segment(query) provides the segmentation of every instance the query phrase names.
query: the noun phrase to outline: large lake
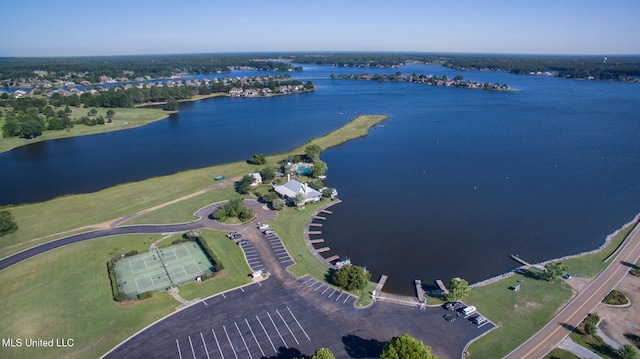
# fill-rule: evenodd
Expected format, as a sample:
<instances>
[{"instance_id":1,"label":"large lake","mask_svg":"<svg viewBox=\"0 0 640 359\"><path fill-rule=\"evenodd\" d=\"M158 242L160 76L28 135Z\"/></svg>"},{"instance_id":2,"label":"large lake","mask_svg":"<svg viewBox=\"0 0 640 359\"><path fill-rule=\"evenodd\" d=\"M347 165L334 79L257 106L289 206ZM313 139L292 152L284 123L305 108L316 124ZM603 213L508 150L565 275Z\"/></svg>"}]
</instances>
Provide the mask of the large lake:
<instances>
[{"instance_id":1,"label":"large lake","mask_svg":"<svg viewBox=\"0 0 640 359\"><path fill-rule=\"evenodd\" d=\"M578 81L490 72L458 72L434 65L408 65L400 69L368 70L307 65L304 72L291 74L301 80L311 79L318 88L315 93L272 98L244 99L220 98L181 104L179 114L141 128L98 135L38 143L0 154L0 205L40 201L71 193L91 192L118 184L200 167L246 159L257 153L276 153L290 149L342 126L358 114L387 114L391 117L362 138L325 151L321 158L328 163L328 184L339 189L342 203L331 208L334 213L324 223L322 236L332 255L349 256L355 264L367 266L376 281L381 273L390 275L385 290L412 295L411 282L418 277L429 284L436 279L448 280L457 276L475 282L505 272L517 264L507 257L513 253L533 262L594 249L602 244L606 236L633 218L640 208L640 83ZM401 83L330 80L330 74L363 72L390 73L398 72L454 76L460 74L471 80L507 83L518 92L492 92ZM232 75L256 74L251 72L239 72Z\"/></svg>"}]
</instances>

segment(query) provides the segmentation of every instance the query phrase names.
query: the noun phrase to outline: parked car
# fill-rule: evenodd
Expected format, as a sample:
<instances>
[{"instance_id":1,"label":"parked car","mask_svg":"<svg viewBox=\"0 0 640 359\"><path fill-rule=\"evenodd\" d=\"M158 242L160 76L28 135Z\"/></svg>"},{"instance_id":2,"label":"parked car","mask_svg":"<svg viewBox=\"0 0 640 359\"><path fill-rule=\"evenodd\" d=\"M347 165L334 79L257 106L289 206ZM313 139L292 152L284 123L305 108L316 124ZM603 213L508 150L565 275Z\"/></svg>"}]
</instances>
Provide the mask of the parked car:
<instances>
[{"instance_id":1,"label":"parked car","mask_svg":"<svg viewBox=\"0 0 640 359\"><path fill-rule=\"evenodd\" d=\"M263 223L261 224L260 224L256 227L260 230L267 230L265 229L269 228L269 224Z\"/></svg>"},{"instance_id":2,"label":"parked car","mask_svg":"<svg viewBox=\"0 0 640 359\"><path fill-rule=\"evenodd\" d=\"M226 236L230 239L234 240L242 237L242 235L237 232L233 231L235 232L229 232Z\"/></svg>"},{"instance_id":3,"label":"parked car","mask_svg":"<svg viewBox=\"0 0 640 359\"><path fill-rule=\"evenodd\" d=\"M276 232L272 230L266 230L263 232L264 235L268 235L273 234Z\"/></svg>"},{"instance_id":4,"label":"parked car","mask_svg":"<svg viewBox=\"0 0 640 359\"><path fill-rule=\"evenodd\" d=\"M473 314L476 310L476 307L474 306L468 306L464 308L459 312L463 315L466 316Z\"/></svg>"},{"instance_id":5,"label":"parked car","mask_svg":"<svg viewBox=\"0 0 640 359\"><path fill-rule=\"evenodd\" d=\"M460 309L464 307L464 304L460 302L449 302L451 303L446 303L445 308L449 310L455 311Z\"/></svg>"},{"instance_id":6,"label":"parked car","mask_svg":"<svg viewBox=\"0 0 640 359\"><path fill-rule=\"evenodd\" d=\"M247 244L250 242L247 240L240 240L238 243L238 245L242 246Z\"/></svg>"},{"instance_id":7,"label":"parked car","mask_svg":"<svg viewBox=\"0 0 640 359\"><path fill-rule=\"evenodd\" d=\"M480 315L477 316L471 319L471 322L477 325L485 324L483 323L487 322L487 320L486 318Z\"/></svg>"}]
</instances>

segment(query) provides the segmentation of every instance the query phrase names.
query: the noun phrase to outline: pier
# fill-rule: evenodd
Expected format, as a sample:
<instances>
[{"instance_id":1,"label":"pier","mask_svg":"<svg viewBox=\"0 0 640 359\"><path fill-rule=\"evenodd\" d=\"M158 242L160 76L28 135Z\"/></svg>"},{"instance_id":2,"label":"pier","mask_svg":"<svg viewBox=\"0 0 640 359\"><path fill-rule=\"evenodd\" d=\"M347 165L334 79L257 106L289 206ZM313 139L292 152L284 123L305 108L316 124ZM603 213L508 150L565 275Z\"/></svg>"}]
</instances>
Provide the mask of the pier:
<instances>
[{"instance_id":1,"label":"pier","mask_svg":"<svg viewBox=\"0 0 640 359\"><path fill-rule=\"evenodd\" d=\"M319 211L322 213L329 214L332 214L332 212L325 209Z\"/></svg>"},{"instance_id":2,"label":"pier","mask_svg":"<svg viewBox=\"0 0 640 359\"><path fill-rule=\"evenodd\" d=\"M308 231L308 234L311 235L319 235L323 233L320 231Z\"/></svg>"},{"instance_id":3,"label":"pier","mask_svg":"<svg viewBox=\"0 0 640 359\"><path fill-rule=\"evenodd\" d=\"M415 283L416 291L418 298L418 300L422 303L424 303L425 302L424 291L422 288L422 284L420 279L417 279L413 282Z\"/></svg>"},{"instance_id":4,"label":"pier","mask_svg":"<svg viewBox=\"0 0 640 359\"><path fill-rule=\"evenodd\" d=\"M310 240L310 242L311 244L322 243L324 242L324 239L313 239L315 240Z\"/></svg>"},{"instance_id":5,"label":"pier","mask_svg":"<svg viewBox=\"0 0 640 359\"><path fill-rule=\"evenodd\" d=\"M381 276L376 286L375 293L377 294L381 293L383 287L388 277L387 275L381 275Z\"/></svg>"},{"instance_id":6,"label":"pier","mask_svg":"<svg viewBox=\"0 0 640 359\"><path fill-rule=\"evenodd\" d=\"M325 259L329 262L332 262L339 259L340 257L338 255L334 255L328 258Z\"/></svg>"},{"instance_id":7,"label":"pier","mask_svg":"<svg viewBox=\"0 0 640 359\"><path fill-rule=\"evenodd\" d=\"M436 280L436 283L438 287L444 294L448 294L449 292L446 287L440 279Z\"/></svg>"},{"instance_id":8,"label":"pier","mask_svg":"<svg viewBox=\"0 0 640 359\"><path fill-rule=\"evenodd\" d=\"M319 220L324 220L328 219L325 217L319 216L315 216L312 218Z\"/></svg>"},{"instance_id":9,"label":"pier","mask_svg":"<svg viewBox=\"0 0 640 359\"><path fill-rule=\"evenodd\" d=\"M317 252L320 253L330 251L330 247L324 247L316 249Z\"/></svg>"},{"instance_id":10,"label":"pier","mask_svg":"<svg viewBox=\"0 0 640 359\"><path fill-rule=\"evenodd\" d=\"M546 270L543 265L537 264L533 264L529 263L521 258L517 255L511 254L510 257L516 261L520 263L524 266L529 267L534 267L544 271L546 271Z\"/></svg>"},{"instance_id":11,"label":"pier","mask_svg":"<svg viewBox=\"0 0 640 359\"><path fill-rule=\"evenodd\" d=\"M324 226L322 224L314 223L310 223L309 226L312 227L320 227Z\"/></svg>"}]
</instances>

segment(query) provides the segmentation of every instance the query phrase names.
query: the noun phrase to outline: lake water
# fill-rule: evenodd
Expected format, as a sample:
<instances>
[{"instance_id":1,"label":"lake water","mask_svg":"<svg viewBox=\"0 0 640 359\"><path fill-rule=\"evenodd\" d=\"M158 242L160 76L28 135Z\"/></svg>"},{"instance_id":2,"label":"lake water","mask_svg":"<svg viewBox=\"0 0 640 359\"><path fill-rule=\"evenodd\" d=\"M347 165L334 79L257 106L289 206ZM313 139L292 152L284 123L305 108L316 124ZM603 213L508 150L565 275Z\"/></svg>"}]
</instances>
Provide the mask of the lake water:
<instances>
[{"instance_id":1,"label":"lake water","mask_svg":"<svg viewBox=\"0 0 640 359\"><path fill-rule=\"evenodd\" d=\"M440 66L410 65L403 68L380 70L306 66L304 72L291 74L304 81L310 79L320 88L311 94L259 99L218 98L179 105L180 113L145 127L118 132L38 143L0 154L0 204L41 201L69 193L91 192L118 184L189 169L246 159L257 153L272 154L290 149L340 127L359 114L387 114L391 117L365 137L325 151L321 158L328 163L328 185L338 188L343 203L333 207L321 231L331 255L350 256L355 264L367 266L375 281L381 273L390 275L385 289L397 293L412 294L411 282L418 277L427 283L458 276L474 282L505 272L517 264L507 257L513 253L533 262L593 249L601 245L607 235L631 219L640 209L640 83L574 81L490 72L457 72ZM435 87L403 83L330 80L330 74L365 72L390 73L399 72L454 76L460 74L469 80L506 83L519 91L501 92Z\"/></svg>"}]
</instances>

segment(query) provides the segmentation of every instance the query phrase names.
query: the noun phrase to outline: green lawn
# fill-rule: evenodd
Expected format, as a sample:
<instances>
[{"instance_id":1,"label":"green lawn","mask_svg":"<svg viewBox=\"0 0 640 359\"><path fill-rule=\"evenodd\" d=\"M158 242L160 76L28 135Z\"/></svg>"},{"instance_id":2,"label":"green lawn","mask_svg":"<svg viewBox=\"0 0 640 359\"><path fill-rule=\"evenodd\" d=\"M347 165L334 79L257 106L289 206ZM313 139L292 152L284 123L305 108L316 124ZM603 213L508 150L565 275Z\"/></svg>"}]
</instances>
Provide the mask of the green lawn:
<instances>
[{"instance_id":1,"label":"green lawn","mask_svg":"<svg viewBox=\"0 0 640 359\"><path fill-rule=\"evenodd\" d=\"M551 351L544 359L579 359L581 358L577 356L570 352L566 351L562 349L556 348Z\"/></svg>"},{"instance_id":2,"label":"green lawn","mask_svg":"<svg viewBox=\"0 0 640 359\"><path fill-rule=\"evenodd\" d=\"M499 326L499 327L472 344L468 350L473 358L494 358L501 357L507 354L535 333L551 319L563 305L569 301L573 295L571 288L559 280L552 283L546 281L533 279L526 275L518 274L512 277L482 287L474 288L469 296L465 298L465 302L476 306L480 312ZM516 292L509 288L521 285L520 291Z\"/></svg>"},{"instance_id":3,"label":"green lawn","mask_svg":"<svg viewBox=\"0 0 640 359\"><path fill-rule=\"evenodd\" d=\"M160 109L148 108L114 108L115 114L110 124L90 126L76 124L73 128L56 131L44 131L42 135L32 139L27 139L15 137L9 138L0 137L0 153L18 147L38 142L55 139L73 137L107 132L127 129L142 126L148 123L162 119L167 118L167 113ZM70 118L79 118L86 115L92 109L88 108L82 108L70 107L72 111ZM104 108L96 108L98 116L102 115L107 120L106 112L110 109ZM0 121L0 129L4 124L3 117ZM57 111L65 108L53 108Z\"/></svg>"}]
</instances>

